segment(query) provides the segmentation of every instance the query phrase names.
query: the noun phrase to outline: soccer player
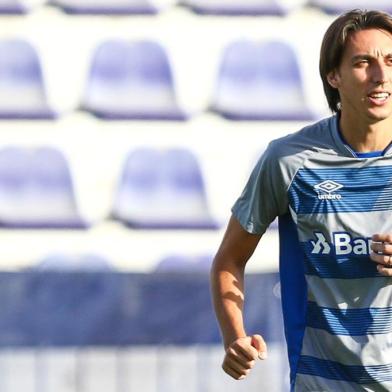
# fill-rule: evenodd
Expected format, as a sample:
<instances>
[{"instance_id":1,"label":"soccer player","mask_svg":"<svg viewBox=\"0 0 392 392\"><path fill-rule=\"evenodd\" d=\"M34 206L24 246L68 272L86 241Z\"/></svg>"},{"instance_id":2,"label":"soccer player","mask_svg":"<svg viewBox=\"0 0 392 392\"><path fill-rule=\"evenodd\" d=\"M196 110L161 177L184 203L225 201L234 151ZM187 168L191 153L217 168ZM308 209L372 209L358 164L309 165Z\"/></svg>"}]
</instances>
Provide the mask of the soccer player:
<instances>
[{"instance_id":1,"label":"soccer player","mask_svg":"<svg viewBox=\"0 0 392 392\"><path fill-rule=\"evenodd\" d=\"M268 226L275 218L279 216L280 254L280 272L283 316L289 356L291 391L304 392L392 391L392 106L392 17L384 12L354 10L336 18L324 35L320 55L320 72L329 106L334 115L288 136L272 141L254 169L241 195L232 208L232 215L211 269L211 285L216 314L220 325L226 352L222 367L233 378L242 379L249 373L257 358L267 358L267 347L261 335L247 335L243 322L244 272L246 264Z\"/></svg>"}]
</instances>

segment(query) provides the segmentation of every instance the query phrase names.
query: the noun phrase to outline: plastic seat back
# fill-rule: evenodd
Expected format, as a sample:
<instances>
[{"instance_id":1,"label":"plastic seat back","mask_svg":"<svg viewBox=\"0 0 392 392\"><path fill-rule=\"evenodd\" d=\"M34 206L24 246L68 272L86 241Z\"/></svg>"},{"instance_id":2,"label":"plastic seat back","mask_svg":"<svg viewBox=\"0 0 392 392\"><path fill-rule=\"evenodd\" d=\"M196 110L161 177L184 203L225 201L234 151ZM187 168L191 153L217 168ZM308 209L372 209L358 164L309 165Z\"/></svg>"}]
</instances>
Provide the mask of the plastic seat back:
<instances>
[{"instance_id":1,"label":"plastic seat back","mask_svg":"<svg viewBox=\"0 0 392 392\"><path fill-rule=\"evenodd\" d=\"M349 11L353 9L375 9L384 11L390 13L392 12L392 5L391 1L387 0L343 0L345 1L337 0L310 0L309 3L311 5L319 8L325 12L329 14L338 14Z\"/></svg>"},{"instance_id":2,"label":"plastic seat back","mask_svg":"<svg viewBox=\"0 0 392 392\"><path fill-rule=\"evenodd\" d=\"M81 228L87 225L80 216L77 209L72 181L67 162L62 153L56 149L48 147L42 147L34 149L30 149L19 147L10 147L0 150L0 225L12 228Z\"/></svg>"},{"instance_id":3,"label":"plastic seat back","mask_svg":"<svg viewBox=\"0 0 392 392\"><path fill-rule=\"evenodd\" d=\"M147 0L52 0L51 4L52 4L61 8L66 12L72 14L113 14L154 14L159 12L160 8L155 5L154 2Z\"/></svg>"},{"instance_id":4,"label":"plastic seat back","mask_svg":"<svg viewBox=\"0 0 392 392\"><path fill-rule=\"evenodd\" d=\"M243 40L234 42L227 47L223 55L211 107L215 111L225 117L235 120L308 120L316 118L306 104L303 85L296 53L289 43L277 40L268 40L260 42Z\"/></svg>"},{"instance_id":5,"label":"plastic seat back","mask_svg":"<svg viewBox=\"0 0 392 392\"><path fill-rule=\"evenodd\" d=\"M155 268L155 272L197 272L202 273L209 272L212 264L213 256L205 254L194 255L176 254L172 254L174 255L169 255L161 259L158 263Z\"/></svg>"},{"instance_id":6,"label":"plastic seat back","mask_svg":"<svg viewBox=\"0 0 392 392\"><path fill-rule=\"evenodd\" d=\"M109 261L100 255L87 253L85 254L77 254L57 253L55 254L50 254L41 259L33 266L29 267L30 270L41 271L46 271L69 272L73 271L98 272L108 272L113 270L113 267Z\"/></svg>"},{"instance_id":7,"label":"plastic seat back","mask_svg":"<svg viewBox=\"0 0 392 392\"><path fill-rule=\"evenodd\" d=\"M175 92L171 69L166 52L158 43L150 41L142 41L130 42L118 40L111 40L103 43L97 48L94 54L82 104L82 108L101 118L110 119L185 120L186 116L179 108L176 101Z\"/></svg>"},{"instance_id":8,"label":"plastic seat back","mask_svg":"<svg viewBox=\"0 0 392 392\"><path fill-rule=\"evenodd\" d=\"M296 9L301 7L305 4L306 0L184 0L183 3L188 6L194 11L201 14L233 15L279 15L283 16Z\"/></svg>"},{"instance_id":9,"label":"plastic seat back","mask_svg":"<svg viewBox=\"0 0 392 392\"><path fill-rule=\"evenodd\" d=\"M130 153L124 167L122 177L115 197L113 213L114 217L133 227L144 228L174 228L215 229L217 225L212 218L209 211L202 174L197 159L189 150L183 149L153 150L155 149L138 149Z\"/></svg>"},{"instance_id":10,"label":"plastic seat back","mask_svg":"<svg viewBox=\"0 0 392 392\"><path fill-rule=\"evenodd\" d=\"M18 40L0 40L0 119L51 119L56 117L55 113L48 105L40 62L36 51L30 44L23 40Z\"/></svg>"}]
</instances>

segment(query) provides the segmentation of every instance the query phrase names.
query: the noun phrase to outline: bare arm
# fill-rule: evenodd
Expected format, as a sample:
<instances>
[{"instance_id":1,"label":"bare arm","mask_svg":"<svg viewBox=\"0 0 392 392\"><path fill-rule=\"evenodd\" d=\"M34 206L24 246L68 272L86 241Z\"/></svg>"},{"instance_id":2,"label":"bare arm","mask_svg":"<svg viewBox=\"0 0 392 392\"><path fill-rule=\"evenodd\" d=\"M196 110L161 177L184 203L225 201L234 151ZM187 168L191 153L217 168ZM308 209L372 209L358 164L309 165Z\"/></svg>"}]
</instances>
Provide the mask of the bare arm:
<instances>
[{"instance_id":1,"label":"bare arm","mask_svg":"<svg viewBox=\"0 0 392 392\"><path fill-rule=\"evenodd\" d=\"M261 236L246 232L235 218L231 217L224 237L214 260L211 272L211 287L215 311L221 329L226 353L222 367L228 374L237 379L241 379L245 377L253 366L256 358L266 356L266 345L260 335L247 336L243 322L244 284L244 273L246 264L256 248Z\"/></svg>"}]
</instances>

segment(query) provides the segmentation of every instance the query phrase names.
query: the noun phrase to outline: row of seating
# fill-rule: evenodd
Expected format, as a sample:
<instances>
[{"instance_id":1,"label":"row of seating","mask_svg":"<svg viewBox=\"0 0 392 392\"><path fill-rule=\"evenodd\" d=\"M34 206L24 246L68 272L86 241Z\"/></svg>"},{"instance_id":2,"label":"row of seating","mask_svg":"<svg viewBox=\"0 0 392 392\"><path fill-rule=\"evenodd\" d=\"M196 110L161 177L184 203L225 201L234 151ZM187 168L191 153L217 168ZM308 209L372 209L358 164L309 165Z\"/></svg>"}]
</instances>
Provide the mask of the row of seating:
<instances>
[{"instance_id":1,"label":"row of seating","mask_svg":"<svg viewBox=\"0 0 392 392\"><path fill-rule=\"evenodd\" d=\"M78 271L99 272L107 272L117 270L112 261L99 254L91 253L68 253L60 252L46 255L25 268L26 271L42 271L74 272ZM184 254L175 253L162 256L152 267L151 272L205 272L209 271L212 263L213 255L209 254L192 254L194 253Z\"/></svg>"},{"instance_id":2,"label":"row of seating","mask_svg":"<svg viewBox=\"0 0 392 392\"><path fill-rule=\"evenodd\" d=\"M180 148L156 149L150 148L137 148L129 152L122 169L122 174L115 192L110 218L136 229L219 229L219 224L212 216L209 209L203 175L197 158L190 149ZM84 229L90 227L93 223L85 220L76 200L75 189L68 161L61 151L52 147L37 147L33 148L8 146L0 149L0 228L25 228L36 229L43 228Z\"/></svg>"},{"instance_id":3,"label":"row of seating","mask_svg":"<svg viewBox=\"0 0 392 392\"><path fill-rule=\"evenodd\" d=\"M202 14L235 15L286 15L291 12L305 6L311 6L316 7L327 13L334 14L340 13L353 8L369 8L382 9L389 12L392 12L392 6L389 0L279 0L185 0L179 1L173 0L169 0L165 2L153 0L52 0L46 2L39 0L38 5L49 4L58 7L68 14L155 14L175 5L180 5L185 6L197 13ZM8 13L21 14L30 12L37 6L37 1L30 0L0 0L0 13Z\"/></svg>"},{"instance_id":4,"label":"row of seating","mask_svg":"<svg viewBox=\"0 0 392 392\"><path fill-rule=\"evenodd\" d=\"M244 40L234 41L224 49L210 104L209 110L231 120L315 120L324 115L310 106L306 98L297 52L289 41L266 39L260 41ZM173 79L173 72L168 54L164 47L156 41L140 40L131 41L111 39L101 43L94 52L79 109L105 120L171 120L184 121L192 117L195 113L189 113L179 104ZM54 119L62 115L53 109L48 101L40 59L34 47L24 39L0 40L0 119ZM276 104L284 97L284 105Z\"/></svg>"}]
</instances>

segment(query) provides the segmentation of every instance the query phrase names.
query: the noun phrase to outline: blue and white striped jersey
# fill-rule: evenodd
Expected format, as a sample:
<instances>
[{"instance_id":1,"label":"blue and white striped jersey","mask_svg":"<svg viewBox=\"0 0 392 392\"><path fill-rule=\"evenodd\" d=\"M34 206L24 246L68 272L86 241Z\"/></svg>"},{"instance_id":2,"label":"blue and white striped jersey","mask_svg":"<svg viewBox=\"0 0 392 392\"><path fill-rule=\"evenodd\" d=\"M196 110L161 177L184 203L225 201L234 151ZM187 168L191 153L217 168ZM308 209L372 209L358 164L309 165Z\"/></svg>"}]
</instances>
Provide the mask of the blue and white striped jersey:
<instances>
[{"instance_id":1,"label":"blue and white striped jersey","mask_svg":"<svg viewBox=\"0 0 392 392\"><path fill-rule=\"evenodd\" d=\"M392 147L387 148L382 154L357 154L344 143L339 133L337 116L332 116L295 133L271 142L255 168L242 194L231 211L248 232L263 234L275 217L279 216L280 252L280 268L283 314L290 366L291 391L306 392L392 391L392 279L378 274L376 263L369 259L371 236L376 233L392 232Z\"/></svg>"}]
</instances>

